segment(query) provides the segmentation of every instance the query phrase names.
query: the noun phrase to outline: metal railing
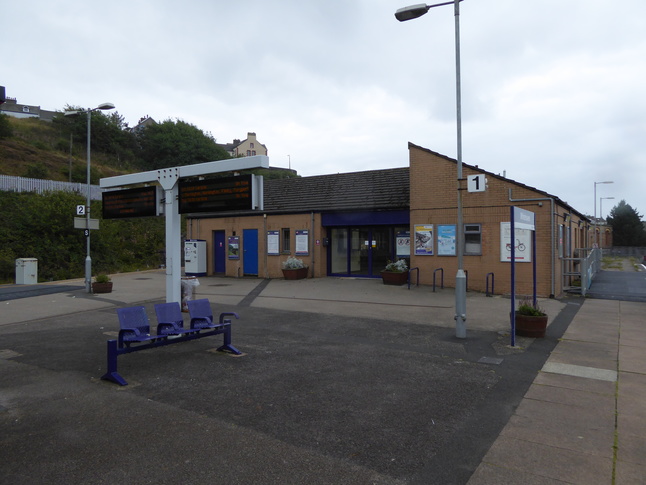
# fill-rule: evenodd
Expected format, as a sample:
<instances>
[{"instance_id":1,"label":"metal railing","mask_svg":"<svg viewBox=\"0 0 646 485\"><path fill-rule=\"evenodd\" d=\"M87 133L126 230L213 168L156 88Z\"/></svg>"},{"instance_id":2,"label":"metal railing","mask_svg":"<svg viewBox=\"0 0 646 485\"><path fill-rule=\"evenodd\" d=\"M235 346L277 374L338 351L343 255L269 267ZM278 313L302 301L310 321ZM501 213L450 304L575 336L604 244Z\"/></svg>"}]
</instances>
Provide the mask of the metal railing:
<instances>
[{"instance_id":1,"label":"metal railing","mask_svg":"<svg viewBox=\"0 0 646 485\"><path fill-rule=\"evenodd\" d=\"M594 277L601 268L602 250L599 248L581 248L575 250L575 254L579 257L562 258L562 264L563 290L567 292L580 292L582 296L585 296L591 285Z\"/></svg>"},{"instance_id":2,"label":"metal railing","mask_svg":"<svg viewBox=\"0 0 646 485\"><path fill-rule=\"evenodd\" d=\"M34 192L42 194L48 192L61 191L74 192L85 196L87 192L87 184L83 183L74 183L40 179L2 175L0 175L0 191L23 192ZM91 200L101 200L102 196L102 189L97 185L91 185L90 190Z\"/></svg>"}]
</instances>

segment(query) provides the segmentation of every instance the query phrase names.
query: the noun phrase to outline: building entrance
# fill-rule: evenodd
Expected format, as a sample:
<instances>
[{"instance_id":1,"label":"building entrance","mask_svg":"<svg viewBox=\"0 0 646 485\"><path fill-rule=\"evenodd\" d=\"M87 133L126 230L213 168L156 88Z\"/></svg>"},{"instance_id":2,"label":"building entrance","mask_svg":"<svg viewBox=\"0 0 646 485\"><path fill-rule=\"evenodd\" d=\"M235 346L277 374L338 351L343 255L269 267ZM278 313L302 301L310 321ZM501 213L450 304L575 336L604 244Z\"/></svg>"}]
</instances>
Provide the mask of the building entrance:
<instances>
[{"instance_id":1,"label":"building entrance","mask_svg":"<svg viewBox=\"0 0 646 485\"><path fill-rule=\"evenodd\" d=\"M389 260L395 260L395 240L396 228L392 226L373 226L369 227L335 227L330 229L329 262L328 274L339 276L379 277Z\"/></svg>"}]
</instances>

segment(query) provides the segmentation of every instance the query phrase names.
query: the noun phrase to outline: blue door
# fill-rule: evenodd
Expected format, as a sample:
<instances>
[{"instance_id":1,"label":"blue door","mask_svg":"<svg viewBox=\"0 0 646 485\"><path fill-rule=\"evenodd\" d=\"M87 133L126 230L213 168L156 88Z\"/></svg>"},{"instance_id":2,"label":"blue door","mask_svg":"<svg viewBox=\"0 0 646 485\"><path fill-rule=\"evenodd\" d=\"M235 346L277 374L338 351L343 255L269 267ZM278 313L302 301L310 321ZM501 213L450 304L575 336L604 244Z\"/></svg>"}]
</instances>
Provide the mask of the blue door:
<instances>
[{"instance_id":1,"label":"blue door","mask_svg":"<svg viewBox=\"0 0 646 485\"><path fill-rule=\"evenodd\" d=\"M243 247L243 275L258 275L258 229L243 229L243 239L242 243Z\"/></svg>"},{"instance_id":2,"label":"blue door","mask_svg":"<svg viewBox=\"0 0 646 485\"><path fill-rule=\"evenodd\" d=\"M226 258L227 248L225 242L225 231L221 230L213 231L214 262L214 273L226 273Z\"/></svg>"}]
</instances>

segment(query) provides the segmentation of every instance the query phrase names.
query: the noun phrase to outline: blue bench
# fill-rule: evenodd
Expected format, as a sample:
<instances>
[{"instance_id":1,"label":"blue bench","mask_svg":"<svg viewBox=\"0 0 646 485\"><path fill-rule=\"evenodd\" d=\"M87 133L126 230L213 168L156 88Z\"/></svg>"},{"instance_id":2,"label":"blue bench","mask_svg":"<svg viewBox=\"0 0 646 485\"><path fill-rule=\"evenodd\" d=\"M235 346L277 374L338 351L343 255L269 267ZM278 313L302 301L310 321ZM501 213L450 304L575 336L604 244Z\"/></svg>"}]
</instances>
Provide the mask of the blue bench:
<instances>
[{"instance_id":1,"label":"blue bench","mask_svg":"<svg viewBox=\"0 0 646 485\"><path fill-rule=\"evenodd\" d=\"M240 318L235 312L221 313L218 323L213 323L213 315L208 299L202 299L194 308L194 315L191 315L191 329L184 328L180 305L176 302L155 305L155 310L158 321L157 335L150 335L150 323L144 306L140 306L117 309L120 327L118 338L107 341L107 372L100 378L124 386L128 383L117 371L117 356L129 353L215 335L223 335L224 341L217 351L241 355L240 351L231 344L231 319L226 317Z\"/></svg>"}]
</instances>

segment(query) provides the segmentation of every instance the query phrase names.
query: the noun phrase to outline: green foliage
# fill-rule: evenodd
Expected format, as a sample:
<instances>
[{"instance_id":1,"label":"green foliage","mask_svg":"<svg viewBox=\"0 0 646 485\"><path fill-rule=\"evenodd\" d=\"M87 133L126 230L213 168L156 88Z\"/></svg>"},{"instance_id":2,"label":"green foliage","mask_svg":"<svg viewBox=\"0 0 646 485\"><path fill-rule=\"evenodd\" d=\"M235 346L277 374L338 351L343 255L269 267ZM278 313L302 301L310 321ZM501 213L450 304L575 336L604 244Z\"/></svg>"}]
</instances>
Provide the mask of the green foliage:
<instances>
[{"instance_id":1,"label":"green foliage","mask_svg":"<svg viewBox=\"0 0 646 485\"><path fill-rule=\"evenodd\" d=\"M139 136L139 144L141 148L142 168L148 170L187 165L231 158L222 147L218 146L212 136L206 134L194 125L181 121L173 121L169 119L164 122L147 126Z\"/></svg>"},{"instance_id":2,"label":"green foliage","mask_svg":"<svg viewBox=\"0 0 646 485\"><path fill-rule=\"evenodd\" d=\"M99 273L101 274L97 274L94 279L94 282L102 284L107 283L109 283L111 280L109 276L105 273Z\"/></svg>"},{"instance_id":3,"label":"green foliage","mask_svg":"<svg viewBox=\"0 0 646 485\"><path fill-rule=\"evenodd\" d=\"M28 178L41 179L47 179L49 172L46 166L41 162L37 162L37 163L29 165L26 169L23 176Z\"/></svg>"},{"instance_id":4,"label":"green foliage","mask_svg":"<svg viewBox=\"0 0 646 485\"><path fill-rule=\"evenodd\" d=\"M528 316L546 316L546 313L542 310L538 304L534 305L533 301L527 298L522 300L517 310L517 314Z\"/></svg>"},{"instance_id":5,"label":"green foliage","mask_svg":"<svg viewBox=\"0 0 646 485\"><path fill-rule=\"evenodd\" d=\"M83 277L86 252L86 240L82 231L73 227L76 205L85 204L85 197L74 193L56 192L41 195L33 193L0 192L0 212L3 216L3 222L0 226L0 282L13 282L15 277L15 258L38 258L38 272L40 281L72 279ZM91 233L91 253L94 271L109 273L155 268L160 265L164 247L164 218L142 218L136 219L100 221L100 230ZM101 201L94 201L90 212L93 218L101 218Z\"/></svg>"},{"instance_id":6,"label":"green foliage","mask_svg":"<svg viewBox=\"0 0 646 485\"><path fill-rule=\"evenodd\" d=\"M13 136L13 128L9 120L9 116L4 114L0 114L0 139L9 138Z\"/></svg>"},{"instance_id":7,"label":"green foliage","mask_svg":"<svg viewBox=\"0 0 646 485\"><path fill-rule=\"evenodd\" d=\"M618 246L646 246L646 232L639 213L622 199L611 211L606 223L612 226L613 230L613 245Z\"/></svg>"}]
</instances>

